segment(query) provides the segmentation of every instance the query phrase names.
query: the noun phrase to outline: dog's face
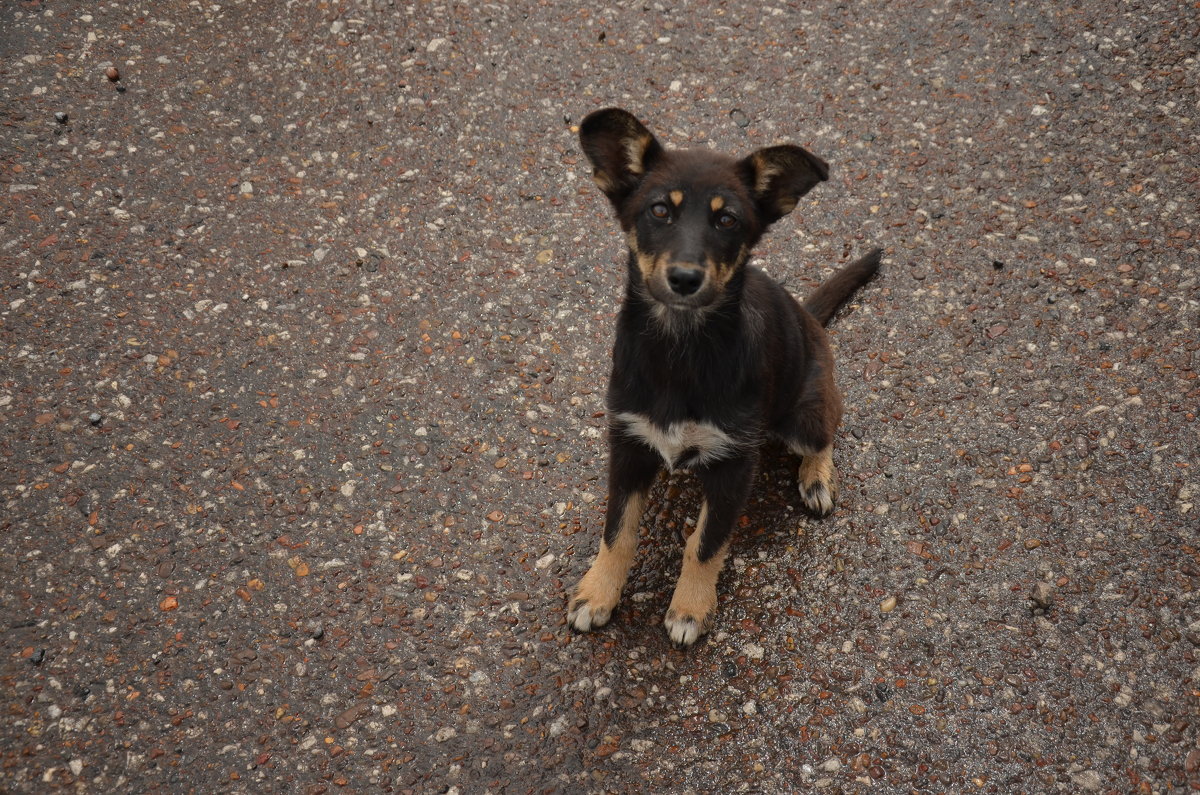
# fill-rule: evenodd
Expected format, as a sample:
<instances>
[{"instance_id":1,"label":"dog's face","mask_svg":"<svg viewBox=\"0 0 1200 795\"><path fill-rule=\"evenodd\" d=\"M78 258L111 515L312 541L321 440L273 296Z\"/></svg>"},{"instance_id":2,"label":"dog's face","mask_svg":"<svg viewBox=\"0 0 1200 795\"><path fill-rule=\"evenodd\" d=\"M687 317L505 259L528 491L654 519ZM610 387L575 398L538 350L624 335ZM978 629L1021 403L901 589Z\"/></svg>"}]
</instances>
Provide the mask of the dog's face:
<instances>
[{"instance_id":1,"label":"dog's face","mask_svg":"<svg viewBox=\"0 0 1200 795\"><path fill-rule=\"evenodd\" d=\"M826 163L799 147L787 145L760 149L740 161L708 150L667 151L633 115L616 108L591 113L582 123L580 133L582 148L594 167L594 179L613 204L649 297L667 309L686 311L702 309L721 301L729 284L748 259L752 248L769 225L793 210L800 197L828 175Z\"/></svg>"}]
</instances>

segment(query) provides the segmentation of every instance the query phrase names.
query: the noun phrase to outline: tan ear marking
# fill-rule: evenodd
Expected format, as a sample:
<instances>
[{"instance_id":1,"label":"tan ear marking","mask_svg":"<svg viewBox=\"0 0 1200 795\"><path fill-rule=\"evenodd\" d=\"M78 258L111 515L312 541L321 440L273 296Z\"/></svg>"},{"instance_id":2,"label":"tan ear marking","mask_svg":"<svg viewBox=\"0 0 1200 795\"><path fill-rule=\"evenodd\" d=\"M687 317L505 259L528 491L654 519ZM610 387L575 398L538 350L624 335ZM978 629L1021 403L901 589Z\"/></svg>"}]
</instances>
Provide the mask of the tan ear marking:
<instances>
[{"instance_id":1,"label":"tan ear marking","mask_svg":"<svg viewBox=\"0 0 1200 795\"><path fill-rule=\"evenodd\" d=\"M774 165L764 161L761 155L756 153L754 156L754 161L756 168L756 176L755 193L761 196L767 192L770 187L772 178L781 173L781 169Z\"/></svg>"},{"instance_id":2,"label":"tan ear marking","mask_svg":"<svg viewBox=\"0 0 1200 795\"><path fill-rule=\"evenodd\" d=\"M644 135L627 139L626 146L627 167L632 174L637 175L644 173L644 168L643 161L645 153L653 139L649 132Z\"/></svg>"}]
</instances>

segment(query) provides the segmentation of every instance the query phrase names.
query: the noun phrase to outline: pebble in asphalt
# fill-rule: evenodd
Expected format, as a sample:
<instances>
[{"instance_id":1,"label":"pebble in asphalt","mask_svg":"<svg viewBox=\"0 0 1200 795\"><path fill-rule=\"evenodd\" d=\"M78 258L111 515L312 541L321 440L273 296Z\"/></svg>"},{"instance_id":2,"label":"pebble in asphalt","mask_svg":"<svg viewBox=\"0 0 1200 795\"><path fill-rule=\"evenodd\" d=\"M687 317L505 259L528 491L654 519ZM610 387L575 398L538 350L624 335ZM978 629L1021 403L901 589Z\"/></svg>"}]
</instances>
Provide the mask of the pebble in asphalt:
<instances>
[{"instance_id":1,"label":"pebble in asphalt","mask_svg":"<svg viewBox=\"0 0 1200 795\"><path fill-rule=\"evenodd\" d=\"M0 9L0 357L0 609L3 643L0 787L6 791L506 791L1186 792L1200 786L1200 543L1197 539L1198 176L1196 10L1176 3L972 4L904 0L882 9L868 4L406 4L398 1L100 4L10 2ZM587 112L613 103L635 110L671 143L740 151L791 139L830 161L833 175L763 242L757 261L801 297L836 266L873 245L885 246L887 269L831 326L848 410L838 450L843 499L828 521L801 516L792 462L781 452L766 460L725 575L717 631L688 654L671 650L659 626L697 489L682 475L655 487L627 597L610 627L585 637L564 628L565 588L586 569L604 509L603 389L624 262L603 199L591 184L572 129Z\"/></svg>"}]
</instances>

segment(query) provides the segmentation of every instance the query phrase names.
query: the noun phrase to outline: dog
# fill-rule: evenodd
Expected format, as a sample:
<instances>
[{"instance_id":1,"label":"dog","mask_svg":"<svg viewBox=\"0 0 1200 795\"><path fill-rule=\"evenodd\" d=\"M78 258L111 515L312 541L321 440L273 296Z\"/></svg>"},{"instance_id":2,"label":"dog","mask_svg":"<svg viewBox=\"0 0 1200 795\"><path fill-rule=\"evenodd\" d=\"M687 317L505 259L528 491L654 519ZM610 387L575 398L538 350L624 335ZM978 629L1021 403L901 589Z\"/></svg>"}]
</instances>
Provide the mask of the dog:
<instances>
[{"instance_id":1,"label":"dog","mask_svg":"<svg viewBox=\"0 0 1200 795\"><path fill-rule=\"evenodd\" d=\"M878 271L882 253L877 249L835 273L801 306L782 286L748 263L753 247L770 225L792 211L802 196L829 176L826 162L798 146L780 145L760 149L740 160L708 150L667 150L629 111L613 107L588 114L578 134L597 185L612 204L629 249L625 296L618 317L607 403L609 466L607 513L599 553L569 599L567 622L583 633L607 624L618 601L638 545L638 527L651 485L661 470L691 470L702 488L703 503L695 529L685 543L681 573L663 623L672 644L683 649L692 645L711 628L717 603L716 587L735 525L747 501L762 449L774 439L802 458L799 473L800 498L807 510L818 517L832 513L838 489L831 448L842 413L841 397L834 381L832 352L823 328L840 305Z\"/></svg>"}]
</instances>

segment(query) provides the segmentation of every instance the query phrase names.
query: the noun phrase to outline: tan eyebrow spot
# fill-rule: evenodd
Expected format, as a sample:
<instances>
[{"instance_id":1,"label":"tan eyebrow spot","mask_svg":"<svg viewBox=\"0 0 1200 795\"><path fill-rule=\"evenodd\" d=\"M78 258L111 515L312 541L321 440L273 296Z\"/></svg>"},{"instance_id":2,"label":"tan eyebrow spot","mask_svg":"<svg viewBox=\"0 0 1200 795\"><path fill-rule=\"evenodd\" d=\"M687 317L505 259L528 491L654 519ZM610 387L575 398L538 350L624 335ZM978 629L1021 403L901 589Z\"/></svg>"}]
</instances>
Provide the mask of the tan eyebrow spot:
<instances>
[{"instance_id":1,"label":"tan eyebrow spot","mask_svg":"<svg viewBox=\"0 0 1200 795\"><path fill-rule=\"evenodd\" d=\"M710 204L711 210L714 212L718 211L723 208L725 204L725 200L720 196L715 196L711 199Z\"/></svg>"},{"instance_id":2,"label":"tan eyebrow spot","mask_svg":"<svg viewBox=\"0 0 1200 795\"><path fill-rule=\"evenodd\" d=\"M677 206L681 205L683 198L683 192L679 190L674 190L669 193L669 196L674 205Z\"/></svg>"}]
</instances>

